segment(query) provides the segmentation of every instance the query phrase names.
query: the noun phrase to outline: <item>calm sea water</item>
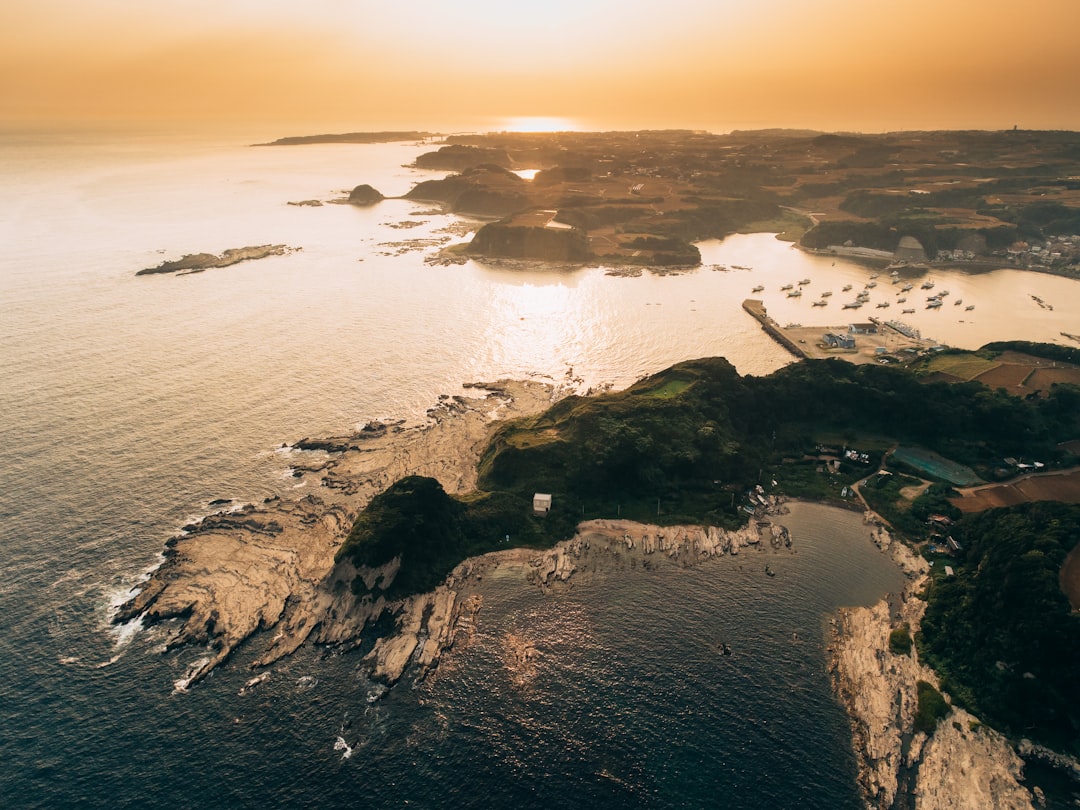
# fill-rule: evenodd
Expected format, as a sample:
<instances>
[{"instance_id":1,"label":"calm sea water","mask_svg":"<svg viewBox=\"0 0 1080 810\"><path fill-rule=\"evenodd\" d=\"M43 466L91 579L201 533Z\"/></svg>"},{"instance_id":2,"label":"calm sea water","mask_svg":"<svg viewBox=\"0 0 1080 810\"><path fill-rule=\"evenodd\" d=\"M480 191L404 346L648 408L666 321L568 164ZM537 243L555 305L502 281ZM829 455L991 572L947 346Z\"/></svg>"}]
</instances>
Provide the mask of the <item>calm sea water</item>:
<instances>
[{"instance_id":1,"label":"calm sea water","mask_svg":"<svg viewBox=\"0 0 1080 810\"><path fill-rule=\"evenodd\" d=\"M789 360L738 307L755 282L772 287L807 274L823 285L867 277L865 268L797 254L766 234L703 244L706 262L753 266L751 270L618 278L600 270L424 265L430 239L464 239L461 221L400 200L369 208L288 206L289 201L333 198L360 182L395 196L429 175L402 167L427 148L420 144L249 148L277 132L230 143L197 138L9 132L0 135L0 471L0 796L5 806L403 806L519 804L693 806L718 800L734 807L856 806L849 737L824 673L823 620L838 604L868 603L899 583L896 570L866 543L857 517L806 506L792 516L798 554L777 559L772 580L744 560L622 574L553 598L493 582L478 642L454 657L438 682L368 705L356 658L306 650L274 667L270 681L241 698L246 652L188 695L170 696L171 684L201 650L162 651L168 629L110 628L110 611L158 558L165 539L219 496L254 501L271 494L299 494L276 447L304 436L341 432L379 416L417 418L442 394L476 379L533 376L621 386L679 360L721 353L745 373L766 374ZM1051 317L1079 322L1074 283L1005 271L947 282L979 305L977 324L941 317L925 333L964 346L984 342L978 322L1017 331L993 336L1047 339L1061 329L1045 315L1004 320L1030 292L1058 305ZM301 247L298 253L194 275L135 278L134 271L188 253L270 243ZM526 691L509 686L500 655L502 637L525 630L542 653L539 676ZM738 654L717 660L715 640L726 640ZM776 300L777 319L795 321Z\"/></svg>"}]
</instances>

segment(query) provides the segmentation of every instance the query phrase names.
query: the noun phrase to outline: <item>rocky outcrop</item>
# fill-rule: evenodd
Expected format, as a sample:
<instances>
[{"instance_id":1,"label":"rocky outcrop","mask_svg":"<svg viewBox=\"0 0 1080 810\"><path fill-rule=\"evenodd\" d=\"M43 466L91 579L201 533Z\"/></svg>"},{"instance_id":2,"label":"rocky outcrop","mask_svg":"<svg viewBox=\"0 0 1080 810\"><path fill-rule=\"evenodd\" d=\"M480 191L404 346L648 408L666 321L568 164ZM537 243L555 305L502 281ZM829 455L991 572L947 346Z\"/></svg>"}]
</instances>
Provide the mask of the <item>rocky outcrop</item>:
<instances>
[{"instance_id":1,"label":"rocky outcrop","mask_svg":"<svg viewBox=\"0 0 1080 810\"><path fill-rule=\"evenodd\" d=\"M508 222L488 223L480 228L468 246L468 252L473 255L513 259L527 259L561 263L586 261L590 255L587 234L578 228L554 228L532 225L521 225Z\"/></svg>"},{"instance_id":2,"label":"rocky outcrop","mask_svg":"<svg viewBox=\"0 0 1080 810\"><path fill-rule=\"evenodd\" d=\"M267 665L292 652L307 640L329 644L351 644L386 611L400 616L405 607L356 597L348 586L358 574L366 578L393 578L393 563L381 569L359 572L345 564L335 566L334 557L359 512L374 495L408 473L436 477L448 492L457 493L474 488L479 457L488 440L494 417L516 417L537 412L550 405L552 392L546 384L502 382L472 398L447 399L448 405L435 407L428 422L360 441L359 435L340 442L342 446L319 470L324 485L320 494L292 501L272 497L258 507L250 505L209 516L168 541L164 561L113 616L115 624L140 619L147 623L176 619L165 648L170 649L187 644L207 645L209 654L196 661L175 685L181 690L205 677L243 642L260 631L269 630L269 644L253 665ZM421 630L431 636L442 612L422 610ZM385 673L402 659L403 646L387 654Z\"/></svg>"},{"instance_id":3,"label":"rocky outcrop","mask_svg":"<svg viewBox=\"0 0 1080 810\"><path fill-rule=\"evenodd\" d=\"M917 810L933 810L937 808L957 808L1009 810L1028 810L1033 807L1031 794L1020 784L1023 772L1023 762L1003 736L992 729L979 723L972 715L961 709L954 709L953 713L941 724L923 747L918 762L918 772L913 791Z\"/></svg>"},{"instance_id":4,"label":"rocky outcrop","mask_svg":"<svg viewBox=\"0 0 1080 810\"><path fill-rule=\"evenodd\" d=\"M920 662L915 647L907 654L890 651L889 634L902 624L916 633L927 604L915 595L923 588L928 569L926 561L878 527L871 533L874 541L891 555L912 579L897 601L883 600L871 607L841 610L835 620L831 664L834 686L851 719L854 747L859 766L859 783L869 807L883 809L912 806L920 810L943 808L1031 808L1030 793L1020 783L1022 762L1002 735L980 724L970 714L954 708L930 735L914 731L918 680L938 685L936 673Z\"/></svg>"},{"instance_id":5,"label":"rocky outcrop","mask_svg":"<svg viewBox=\"0 0 1080 810\"><path fill-rule=\"evenodd\" d=\"M136 276L159 274L176 273L180 275L201 272L213 268L227 267L241 262L288 254L300 249L283 245L264 245L225 250L220 256L208 253L188 254L179 259L166 261L155 267L138 270Z\"/></svg>"},{"instance_id":6,"label":"rocky outcrop","mask_svg":"<svg viewBox=\"0 0 1080 810\"><path fill-rule=\"evenodd\" d=\"M348 197L348 203L354 205L365 206L374 204L381 201L386 198L381 193L368 184L361 184L353 188Z\"/></svg>"}]
</instances>

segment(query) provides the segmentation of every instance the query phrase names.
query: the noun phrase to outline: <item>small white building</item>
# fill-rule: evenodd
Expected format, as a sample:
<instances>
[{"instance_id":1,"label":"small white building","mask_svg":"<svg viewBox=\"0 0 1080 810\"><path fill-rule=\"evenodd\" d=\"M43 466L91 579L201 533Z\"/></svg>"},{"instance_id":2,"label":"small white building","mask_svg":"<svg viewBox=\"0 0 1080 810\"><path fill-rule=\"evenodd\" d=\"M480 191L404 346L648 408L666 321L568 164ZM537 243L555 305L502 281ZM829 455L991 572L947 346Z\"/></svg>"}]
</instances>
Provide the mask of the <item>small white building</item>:
<instances>
[{"instance_id":1,"label":"small white building","mask_svg":"<svg viewBox=\"0 0 1080 810\"><path fill-rule=\"evenodd\" d=\"M534 493L533 506L534 514L543 516L547 515L551 508L552 502L552 495L543 493Z\"/></svg>"}]
</instances>

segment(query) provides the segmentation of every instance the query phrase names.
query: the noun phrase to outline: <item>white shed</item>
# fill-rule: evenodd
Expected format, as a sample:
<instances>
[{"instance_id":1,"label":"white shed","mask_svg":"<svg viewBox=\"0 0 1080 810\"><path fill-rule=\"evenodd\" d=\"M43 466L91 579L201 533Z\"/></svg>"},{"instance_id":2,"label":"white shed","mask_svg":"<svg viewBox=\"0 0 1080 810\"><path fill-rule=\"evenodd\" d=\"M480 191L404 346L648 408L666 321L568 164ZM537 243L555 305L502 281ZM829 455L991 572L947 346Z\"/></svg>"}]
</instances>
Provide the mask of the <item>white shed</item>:
<instances>
[{"instance_id":1,"label":"white shed","mask_svg":"<svg viewBox=\"0 0 1080 810\"><path fill-rule=\"evenodd\" d=\"M541 515L545 515L550 511L552 503L552 495L543 493L534 493L533 506L534 514Z\"/></svg>"}]
</instances>

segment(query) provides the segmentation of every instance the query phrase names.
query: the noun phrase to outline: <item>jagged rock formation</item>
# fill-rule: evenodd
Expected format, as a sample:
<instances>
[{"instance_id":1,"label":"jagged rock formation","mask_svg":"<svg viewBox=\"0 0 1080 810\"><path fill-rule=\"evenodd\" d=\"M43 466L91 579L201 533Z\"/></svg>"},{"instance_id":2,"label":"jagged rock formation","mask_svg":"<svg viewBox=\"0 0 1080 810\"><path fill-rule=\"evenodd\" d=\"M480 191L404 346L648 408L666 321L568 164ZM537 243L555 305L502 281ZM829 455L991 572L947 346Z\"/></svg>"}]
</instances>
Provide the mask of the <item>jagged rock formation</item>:
<instances>
[{"instance_id":1,"label":"jagged rock formation","mask_svg":"<svg viewBox=\"0 0 1080 810\"><path fill-rule=\"evenodd\" d=\"M323 492L295 501L268 499L266 503L209 516L167 543L164 562L112 618L116 624L139 618L149 623L172 619L179 620L166 645L169 649L186 644L207 644L211 654L197 661L176 685L181 690L205 677L244 641L261 630L271 631L270 645L254 664L264 666L296 650L306 639L334 644L357 640L362 629L389 608L385 601L358 600L347 587L358 572L334 565L334 556L359 512L374 495L411 472L438 478L448 492L463 492L475 487L477 461L490 436L493 412L506 418L534 413L550 405L552 393L548 385L510 382L489 385L486 396L449 398L429 412L430 422L371 438L360 434L337 442L333 457L311 469L322 476ZM393 565L362 573L363 577L393 577Z\"/></svg>"},{"instance_id":2,"label":"jagged rock formation","mask_svg":"<svg viewBox=\"0 0 1080 810\"><path fill-rule=\"evenodd\" d=\"M908 655L890 652L889 635L896 627L907 623L912 633L916 632L927 604L915 595L924 586L928 568L926 562L878 527L874 540L891 554L912 579L896 605L884 599L871 607L841 610L835 620L831 663L836 690L851 719L855 751L859 766L859 784L870 807L882 810L909 806L908 797L913 796L916 810L934 810L938 808L1032 808L1030 793L1020 784L1022 763L1005 738L961 710L953 709L931 735L914 731L918 680L938 685L937 675L920 661L914 647Z\"/></svg>"}]
</instances>

